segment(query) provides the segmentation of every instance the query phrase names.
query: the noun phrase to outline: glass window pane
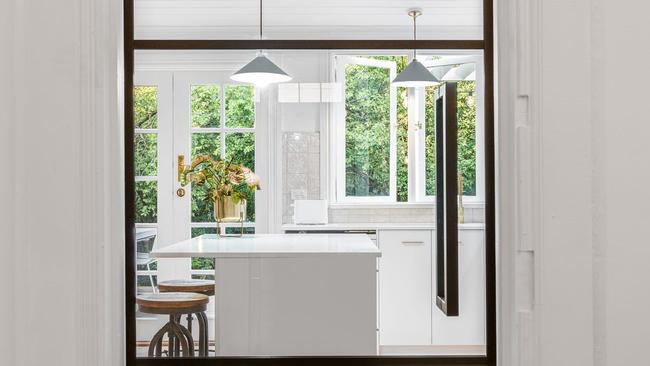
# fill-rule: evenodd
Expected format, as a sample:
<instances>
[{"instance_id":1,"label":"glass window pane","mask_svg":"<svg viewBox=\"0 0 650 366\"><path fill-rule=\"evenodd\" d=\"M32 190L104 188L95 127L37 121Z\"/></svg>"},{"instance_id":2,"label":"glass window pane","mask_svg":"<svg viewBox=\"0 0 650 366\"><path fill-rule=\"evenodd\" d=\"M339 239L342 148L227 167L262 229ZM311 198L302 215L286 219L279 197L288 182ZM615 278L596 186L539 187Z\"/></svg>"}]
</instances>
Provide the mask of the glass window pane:
<instances>
[{"instance_id":1,"label":"glass window pane","mask_svg":"<svg viewBox=\"0 0 650 366\"><path fill-rule=\"evenodd\" d=\"M192 270L207 270L215 268L215 262L214 258L206 258L192 257ZM193 238L201 235L208 234L216 234L216 223L215 227L199 228L191 228L191 237ZM198 279L204 279L203 275L193 275L192 279L193 278ZM195 278L194 276L199 276Z\"/></svg>"},{"instance_id":2,"label":"glass window pane","mask_svg":"<svg viewBox=\"0 0 650 366\"><path fill-rule=\"evenodd\" d=\"M255 133L230 133L226 135L226 160L232 161L236 163L241 164L255 171ZM247 221L251 222L255 222L255 212L254 195L253 198L247 201Z\"/></svg>"},{"instance_id":3,"label":"glass window pane","mask_svg":"<svg viewBox=\"0 0 650 366\"><path fill-rule=\"evenodd\" d=\"M227 227L226 230L226 234L239 234L241 230L241 228L239 227ZM244 235L251 234L255 234L255 228L253 227L244 227L243 230Z\"/></svg>"},{"instance_id":4,"label":"glass window pane","mask_svg":"<svg viewBox=\"0 0 650 366\"><path fill-rule=\"evenodd\" d=\"M211 202L208 194L204 189L198 188L193 187L191 191L191 218L192 222L213 222L215 221L213 212L214 208L212 200Z\"/></svg>"},{"instance_id":5,"label":"glass window pane","mask_svg":"<svg viewBox=\"0 0 650 366\"><path fill-rule=\"evenodd\" d=\"M221 88L219 85L196 85L191 87L191 110L192 127L197 128L203 127L206 128L214 128L219 127L221 115L221 98L220 100Z\"/></svg>"},{"instance_id":6,"label":"glass window pane","mask_svg":"<svg viewBox=\"0 0 650 366\"><path fill-rule=\"evenodd\" d=\"M462 182L463 195L468 196L476 196L476 107L475 103L476 89L474 81L459 81L457 85L458 90L457 107L458 129L458 168L461 174Z\"/></svg>"},{"instance_id":7,"label":"glass window pane","mask_svg":"<svg viewBox=\"0 0 650 366\"><path fill-rule=\"evenodd\" d=\"M136 86L134 89L134 124L135 128L157 128L157 87L153 86Z\"/></svg>"},{"instance_id":8,"label":"glass window pane","mask_svg":"<svg viewBox=\"0 0 650 366\"><path fill-rule=\"evenodd\" d=\"M397 178L396 182L397 186L397 202L408 202L408 166L409 162L408 155L408 132L409 128L408 109L408 88L398 87L397 90L397 162L396 166L397 174ZM398 62L398 74L401 70L400 65Z\"/></svg>"},{"instance_id":9,"label":"glass window pane","mask_svg":"<svg viewBox=\"0 0 650 366\"><path fill-rule=\"evenodd\" d=\"M192 160L201 155L209 155L216 159L221 158L221 141L219 133L192 133Z\"/></svg>"},{"instance_id":10,"label":"glass window pane","mask_svg":"<svg viewBox=\"0 0 650 366\"><path fill-rule=\"evenodd\" d=\"M192 159L193 159L201 155L209 155L215 158L220 158L221 142L220 133L192 133ZM207 192L201 188L193 188L191 191L191 198L192 222L214 222L213 211L213 204L209 201Z\"/></svg>"},{"instance_id":11,"label":"glass window pane","mask_svg":"<svg viewBox=\"0 0 650 366\"><path fill-rule=\"evenodd\" d=\"M435 110L436 104L435 99L437 86L425 87L425 191L426 195L432 196L436 196L436 151L435 128Z\"/></svg>"},{"instance_id":12,"label":"glass window pane","mask_svg":"<svg viewBox=\"0 0 650 366\"><path fill-rule=\"evenodd\" d=\"M139 181L135 183L135 192L136 196L135 203L136 212L135 221L137 223L153 223L157 222L157 181Z\"/></svg>"},{"instance_id":13,"label":"glass window pane","mask_svg":"<svg viewBox=\"0 0 650 366\"><path fill-rule=\"evenodd\" d=\"M157 275L152 275L151 277L148 275L143 275L137 274L137 294L148 293L152 293L157 285ZM151 285L153 281L153 286Z\"/></svg>"},{"instance_id":14,"label":"glass window pane","mask_svg":"<svg viewBox=\"0 0 650 366\"><path fill-rule=\"evenodd\" d=\"M254 91L254 87L247 85L225 85L226 121L226 127L233 128L253 128L255 125L255 114Z\"/></svg>"},{"instance_id":15,"label":"glass window pane","mask_svg":"<svg viewBox=\"0 0 650 366\"><path fill-rule=\"evenodd\" d=\"M389 69L350 64L345 66L345 102L346 116L345 120L346 184L346 196L388 196L390 192L390 78Z\"/></svg>"},{"instance_id":16,"label":"glass window pane","mask_svg":"<svg viewBox=\"0 0 650 366\"><path fill-rule=\"evenodd\" d=\"M149 133L142 133L144 134L137 133L134 137L135 163L135 176L157 176L157 134Z\"/></svg>"}]
</instances>

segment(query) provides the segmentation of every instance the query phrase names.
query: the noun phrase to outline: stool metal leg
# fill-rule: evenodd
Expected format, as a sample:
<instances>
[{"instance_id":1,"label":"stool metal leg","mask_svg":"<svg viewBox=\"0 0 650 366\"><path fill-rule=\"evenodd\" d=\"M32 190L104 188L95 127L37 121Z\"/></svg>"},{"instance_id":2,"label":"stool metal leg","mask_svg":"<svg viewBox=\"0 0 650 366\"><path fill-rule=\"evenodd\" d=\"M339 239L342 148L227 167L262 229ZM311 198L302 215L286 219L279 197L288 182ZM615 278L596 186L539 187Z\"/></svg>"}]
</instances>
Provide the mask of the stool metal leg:
<instances>
[{"instance_id":1,"label":"stool metal leg","mask_svg":"<svg viewBox=\"0 0 650 366\"><path fill-rule=\"evenodd\" d=\"M170 325L170 327L168 327L168 356L170 357L174 357L175 353L175 338L173 330ZM169 324L173 323L174 315L170 315L169 318Z\"/></svg>"},{"instance_id":2,"label":"stool metal leg","mask_svg":"<svg viewBox=\"0 0 650 366\"><path fill-rule=\"evenodd\" d=\"M185 336L181 328L174 318L174 322L171 325L172 329L174 333L176 343L176 347L180 350L176 353L176 357L181 356L181 351L183 357L190 357L189 350L188 341Z\"/></svg>"},{"instance_id":3,"label":"stool metal leg","mask_svg":"<svg viewBox=\"0 0 650 366\"><path fill-rule=\"evenodd\" d=\"M169 324L167 324L161 328L154 336L151 341L150 344L148 351L148 356L153 358L154 354L154 350L155 351L157 356L159 356L161 351L162 339L163 338L165 333L169 330ZM156 346L158 346L158 349L156 349Z\"/></svg>"},{"instance_id":4,"label":"stool metal leg","mask_svg":"<svg viewBox=\"0 0 650 366\"><path fill-rule=\"evenodd\" d=\"M191 313L189 313L186 318L188 326L187 327L191 334L192 330L192 326L193 318Z\"/></svg>"},{"instance_id":5,"label":"stool metal leg","mask_svg":"<svg viewBox=\"0 0 650 366\"><path fill-rule=\"evenodd\" d=\"M195 354L194 343L192 335L188 329L181 324L179 322L178 326L179 328L183 333L184 335L187 340L189 350L188 350L190 358L191 356L192 358Z\"/></svg>"},{"instance_id":6,"label":"stool metal leg","mask_svg":"<svg viewBox=\"0 0 650 366\"><path fill-rule=\"evenodd\" d=\"M174 353L176 357L180 357L181 353L182 340L180 340L178 335L177 332L174 332L175 335L174 340ZM174 318L174 324L178 324L180 320L180 315L175 315Z\"/></svg>"},{"instance_id":7,"label":"stool metal leg","mask_svg":"<svg viewBox=\"0 0 650 366\"><path fill-rule=\"evenodd\" d=\"M198 331L199 335L199 356L205 356L204 337L203 331L204 327L204 321L200 313L196 313L199 329Z\"/></svg>"},{"instance_id":8,"label":"stool metal leg","mask_svg":"<svg viewBox=\"0 0 650 366\"><path fill-rule=\"evenodd\" d=\"M196 313L199 324L199 350L201 356L208 356L208 321L207 317L204 312Z\"/></svg>"}]
</instances>

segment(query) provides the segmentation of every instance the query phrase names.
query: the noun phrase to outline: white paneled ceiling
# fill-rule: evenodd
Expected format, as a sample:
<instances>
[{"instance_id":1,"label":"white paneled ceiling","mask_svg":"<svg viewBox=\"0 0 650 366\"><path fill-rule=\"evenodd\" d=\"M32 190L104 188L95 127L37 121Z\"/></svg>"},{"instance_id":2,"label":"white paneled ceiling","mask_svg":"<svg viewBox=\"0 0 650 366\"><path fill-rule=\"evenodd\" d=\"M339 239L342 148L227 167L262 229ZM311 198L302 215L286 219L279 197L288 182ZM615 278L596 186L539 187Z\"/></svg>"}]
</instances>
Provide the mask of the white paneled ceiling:
<instances>
[{"instance_id":1,"label":"white paneled ceiling","mask_svg":"<svg viewBox=\"0 0 650 366\"><path fill-rule=\"evenodd\" d=\"M330 0L326 1L308 0L264 0L264 34L266 39L410 39L412 35L412 23L406 13L409 8L417 7L423 9L423 15L418 18L418 39L480 39L482 35L482 0ZM259 0L135 0L135 31L137 39L254 39L258 38L259 10Z\"/></svg>"}]
</instances>

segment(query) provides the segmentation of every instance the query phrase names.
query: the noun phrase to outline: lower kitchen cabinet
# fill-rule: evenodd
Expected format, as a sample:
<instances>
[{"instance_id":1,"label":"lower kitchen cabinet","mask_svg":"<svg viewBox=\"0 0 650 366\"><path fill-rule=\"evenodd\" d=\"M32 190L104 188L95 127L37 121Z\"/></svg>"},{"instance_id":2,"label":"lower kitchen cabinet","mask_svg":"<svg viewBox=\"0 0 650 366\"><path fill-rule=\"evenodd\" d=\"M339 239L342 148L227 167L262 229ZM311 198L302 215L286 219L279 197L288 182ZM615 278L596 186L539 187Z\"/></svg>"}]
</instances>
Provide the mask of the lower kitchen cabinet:
<instances>
[{"instance_id":1,"label":"lower kitchen cabinet","mask_svg":"<svg viewBox=\"0 0 650 366\"><path fill-rule=\"evenodd\" d=\"M378 244L382 254L379 260L379 341L381 345L430 345L432 340L431 324L432 308L432 230L383 230L378 233Z\"/></svg>"},{"instance_id":2,"label":"lower kitchen cabinet","mask_svg":"<svg viewBox=\"0 0 650 366\"><path fill-rule=\"evenodd\" d=\"M378 245L382 253L379 264L379 345L386 346L454 345L485 345L485 250L483 230L459 230L459 317L448 317L435 306L435 272L433 266L435 262L435 250L433 250L434 230L379 230L378 235Z\"/></svg>"},{"instance_id":3,"label":"lower kitchen cabinet","mask_svg":"<svg viewBox=\"0 0 650 366\"><path fill-rule=\"evenodd\" d=\"M483 230L460 230L458 251L459 261L459 317L448 317L434 305L433 309L432 344L437 345L485 345L485 311L486 301L485 278L485 255L484 234ZM435 271L433 271L435 281Z\"/></svg>"}]
</instances>

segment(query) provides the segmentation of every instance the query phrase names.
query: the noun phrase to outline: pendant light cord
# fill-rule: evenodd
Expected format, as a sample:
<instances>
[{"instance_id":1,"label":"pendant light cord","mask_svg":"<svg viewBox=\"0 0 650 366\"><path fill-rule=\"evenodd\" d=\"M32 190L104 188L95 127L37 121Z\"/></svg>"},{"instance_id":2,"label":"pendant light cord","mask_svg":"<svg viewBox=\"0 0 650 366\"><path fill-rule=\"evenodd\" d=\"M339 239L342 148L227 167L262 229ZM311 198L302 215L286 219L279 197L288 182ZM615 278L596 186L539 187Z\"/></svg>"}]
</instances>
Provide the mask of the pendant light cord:
<instances>
[{"instance_id":1,"label":"pendant light cord","mask_svg":"<svg viewBox=\"0 0 650 366\"><path fill-rule=\"evenodd\" d=\"M259 3L259 40L262 41L263 39L263 0L260 0ZM258 56L263 55L263 49L260 48L258 51Z\"/></svg>"},{"instance_id":2,"label":"pendant light cord","mask_svg":"<svg viewBox=\"0 0 650 366\"><path fill-rule=\"evenodd\" d=\"M416 20L417 16L415 13L413 16L413 32L414 36L413 37L414 41L413 46L414 55L414 59L415 61L417 57L416 54L417 38L416 25Z\"/></svg>"},{"instance_id":3,"label":"pendant light cord","mask_svg":"<svg viewBox=\"0 0 650 366\"><path fill-rule=\"evenodd\" d=\"M262 39L262 0L260 0L260 42Z\"/></svg>"}]
</instances>

